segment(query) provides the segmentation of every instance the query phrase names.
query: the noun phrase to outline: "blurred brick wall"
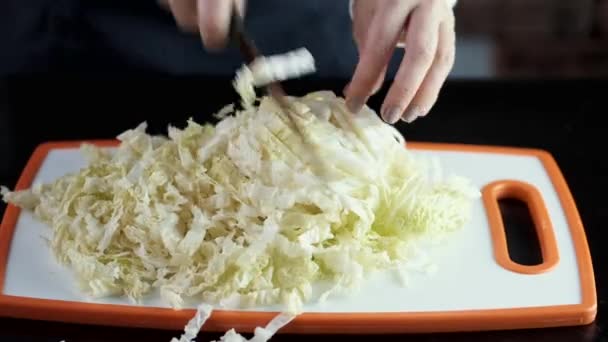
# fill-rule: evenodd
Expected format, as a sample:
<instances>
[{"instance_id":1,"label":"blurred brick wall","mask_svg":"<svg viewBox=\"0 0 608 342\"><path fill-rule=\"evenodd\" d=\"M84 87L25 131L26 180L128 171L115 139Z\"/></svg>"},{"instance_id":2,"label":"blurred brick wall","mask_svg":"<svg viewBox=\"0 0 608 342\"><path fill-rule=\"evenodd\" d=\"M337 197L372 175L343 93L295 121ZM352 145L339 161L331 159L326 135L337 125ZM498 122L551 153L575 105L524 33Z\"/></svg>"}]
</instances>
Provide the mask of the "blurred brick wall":
<instances>
[{"instance_id":1,"label":"blurred brick wall","mask_svg":"<svg viewBox=\"0 0 608 342\"><path fill-rule=\"evenodd\" d=\"M608 0L460 0L456 8L457 24L457 34L461 36L490 36L495 43L495 68L498 76L585 77L608 76Z\"/></svg>"},{"instance_id":2,"label":"blurred brick wall","mask_svg":"<svg viewBox=\"0 0 608 342\"><path fill-rule=\"evenodd\" d=\"M608 38L608 0L599 0L597 2L595 14L595 22L597 26L598 34L601 37Z\"/></svg>"},{"instance_id":3,"label":"blurred brick wall","mask_svg":"<svg viewBox=\"0 0 608 342\"><path fill-rule=\"evenodd\" d=\"M480 34L509 39L515 38L522 39L540 38L554 36L567 36L588 35L591 31L595 21L594 12L601 2L605 4L607 0L472 0L461 0L456 7L457 27L459 34L472 35Z\"/></svg>"}]
</instances>

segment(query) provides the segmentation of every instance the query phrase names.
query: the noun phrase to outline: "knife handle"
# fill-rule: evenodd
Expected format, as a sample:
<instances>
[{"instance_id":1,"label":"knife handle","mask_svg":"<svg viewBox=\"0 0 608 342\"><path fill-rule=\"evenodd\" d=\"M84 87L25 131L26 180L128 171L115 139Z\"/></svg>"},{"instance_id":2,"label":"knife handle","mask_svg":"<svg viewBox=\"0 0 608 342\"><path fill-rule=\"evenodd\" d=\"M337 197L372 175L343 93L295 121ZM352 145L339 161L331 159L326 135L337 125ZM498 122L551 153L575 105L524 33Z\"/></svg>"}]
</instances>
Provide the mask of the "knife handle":
<instances>
[{"instance_id":1,"label":"knife handle","mask_svg":"<svg viewBox=\"0 0 608 342\"><path fill-rule=\"evenodd\" d=\"M247 64L252 63L260 54L257 48L251 39L249 38L245 32L243 18L239 14L235 7L232 12L229 34L232 42L236 43Z\"/></svg>"}]
</instances>

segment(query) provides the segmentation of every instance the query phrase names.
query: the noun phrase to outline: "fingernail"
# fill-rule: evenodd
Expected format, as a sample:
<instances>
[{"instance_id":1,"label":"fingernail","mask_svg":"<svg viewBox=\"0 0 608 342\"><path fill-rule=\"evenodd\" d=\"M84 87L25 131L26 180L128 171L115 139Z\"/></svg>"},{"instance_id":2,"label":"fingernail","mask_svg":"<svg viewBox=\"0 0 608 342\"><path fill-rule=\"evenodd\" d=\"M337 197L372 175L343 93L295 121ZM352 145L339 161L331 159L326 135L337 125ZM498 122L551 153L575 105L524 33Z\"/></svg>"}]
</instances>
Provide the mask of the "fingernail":
<instances>
[{"instance_id":1,"label":"fingernail","mask_svg":"<svg viewBox=\"0 0 608 342\"><path fill-rule=\"evenodd\" d=\"M348 100L347 99L346 105L349 110L353 113L358 113L362 108L365 102L363 98L357 97L355 97Z\"/></svg>"},{"instance_id":2,"label":"fingernail","mask_svg":"<svg viewBox=\"0 0 608 342\"><path fill-rule=\"evenodd\" d=\"M404 121L408 123L412 123L414 120L420 116L424 116L424 114L420 107L416 106L412 106L406 110L405 114L402 119Z\"/></svg>"},{"instance_id":3,"label":"fingernail","mask_svg":"<svg viewBox=\"0 0 608 342\"><path fill-rule=\"evenodd\" d=\"M402 113L401 109L397 107L390 107L382 113L382 117L384 121L390 124L394 124L398 120Z\"/></svg>"}]
</instances>

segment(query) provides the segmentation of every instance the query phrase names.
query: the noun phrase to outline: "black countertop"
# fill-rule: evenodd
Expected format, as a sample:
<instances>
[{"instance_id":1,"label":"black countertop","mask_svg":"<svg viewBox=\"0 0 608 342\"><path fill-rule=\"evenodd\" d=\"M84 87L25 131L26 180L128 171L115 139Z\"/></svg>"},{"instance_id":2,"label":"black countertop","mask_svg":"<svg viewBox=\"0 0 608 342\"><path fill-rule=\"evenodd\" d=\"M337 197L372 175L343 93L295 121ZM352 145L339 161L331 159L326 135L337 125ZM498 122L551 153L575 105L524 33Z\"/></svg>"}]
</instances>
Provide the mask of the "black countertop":
<instances>
[{"instance_id":1,"label":"black countertop","mask_svg":"<svg viewBox=\"0 0 608 342\"><path fill-rule=\"evenodd\" d=\"M607 252L603 245L606 237L605 226L608 219L607 203L602 191L608 190L608 163L605 156L606 124L600 123L608 113L608 81L597 80L541 81L466 81L450 80L444 87L439 102L428 116L412 124L398 123L397 128L411 141L451 142L540 148L552 153L566 178L578 207L588 238L594 264L598 301L598 316L593 324L581 327L475 333L384 336L393 340L424 341L512 341L608 341L608 320L603 312L607 307ZM115 77L111 75L84 77L62 76L24 77L0 80L0 183L12 187L36 145L49 140L94 139L110 138L146 120L152 133L165 133L168 123L181 127L190 116L202 122L225 104L236 100L228 78L223 80L200 78L181 79L144 75ZM129 340L166 341L180 332L74 325L0 318L0 341L125 341ZM346 82L334 80L306 80L287 84L288 92L297 94L320 89L328 89L340 92ZM273 341L310 340L311 336L276 335ZM373 109L378 109L385 88L369 102ZM215 339L220 336L203 334L200 341ZM368 340L370 336L351 336L353 340ZM336 337L314 336L319 340Z\"/></svg>"}]
</instances>

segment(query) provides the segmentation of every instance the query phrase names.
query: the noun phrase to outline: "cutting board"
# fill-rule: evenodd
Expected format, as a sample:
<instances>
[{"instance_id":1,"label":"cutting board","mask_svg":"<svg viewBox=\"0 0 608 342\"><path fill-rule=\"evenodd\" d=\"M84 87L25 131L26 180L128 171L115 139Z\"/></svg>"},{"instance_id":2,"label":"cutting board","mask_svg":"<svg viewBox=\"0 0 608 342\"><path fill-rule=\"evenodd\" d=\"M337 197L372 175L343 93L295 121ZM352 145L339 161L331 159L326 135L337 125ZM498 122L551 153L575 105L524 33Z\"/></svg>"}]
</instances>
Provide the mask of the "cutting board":
<instances>
[{"instance_id":1,"label":"cutting board","mask_svg":"<svg viewBox=\"0 0 608 342\"><path fill-rule=\"evenodd\" d=\"M409 143L408 147L417 153L438 157L445 171L470 178L482 191L482 197L474 203L472 220L448 242L432 252L437 272L411 276L406 287L391 272L379 273L369 277L358 292L349 297L330 298L322 304L316 303L305 306L303 313L280 331L296 333L373 333L434 332L534 328L588 324L596 318L596 295L592 265L584 229L568 186L552 156L542 150L453 144ZM74 286L72 274L55 261L43 237L49 235L50 229L30 215L9 204L0 229L0 314L4 316L93 324L131 326L181 330L194 313L194 306L174 311L154 296L136 305L124 298L89 299ZM535 265L518 264L510 258L502 217L497 201L502 198L516 198L527 203L542 252L542 262ZM34 182L47 182L84 166L85 162L78 149L81 142L44 143L34 152L19 181L17 189L27 188ZM240 332L251 332L257 326L263 326L277 314L277 307L262 307L247 310L217 309L202 329L208 331L225 331L233 327ZM116 141L93 141L98 145L112 148Z\"/></svg>"}]
</instances>

